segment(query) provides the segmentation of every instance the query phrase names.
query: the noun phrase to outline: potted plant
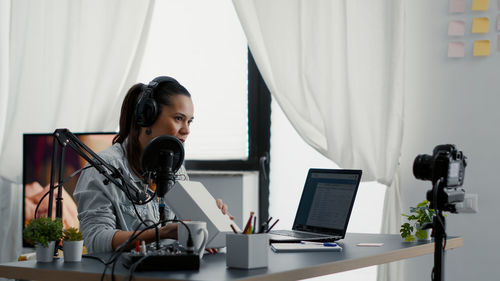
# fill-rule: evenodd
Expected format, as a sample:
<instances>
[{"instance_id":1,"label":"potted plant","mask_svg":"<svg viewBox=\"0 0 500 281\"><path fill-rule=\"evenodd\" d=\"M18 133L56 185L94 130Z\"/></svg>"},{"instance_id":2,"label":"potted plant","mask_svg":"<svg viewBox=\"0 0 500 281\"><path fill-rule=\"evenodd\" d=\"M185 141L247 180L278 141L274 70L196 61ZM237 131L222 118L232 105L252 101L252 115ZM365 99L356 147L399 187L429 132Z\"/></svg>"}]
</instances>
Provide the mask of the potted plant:
<instances>
[{"instance_id":1,"label":"potted plant","mask_svg":"<svg viewBox=\"0 0 500 281\"><path fill-rule=\"evenodd\" d=\"M77 228L71 227L64 230L63 233L63 242L64 262L77 262L81 261L83 250L83 239L82 234Z\"/></svg>"},{"instance_id":2,"label":"potted plant","mask_svg":"<svg viewBox=\"0 0 500 281\"><path fill-rule=\"evenodd\" d=\"M407 222L402 224L400 230L401 236L405 241L410 242L415 240L415 237L421 240L425 240L430 239L430 229L422 229L422 226L426 223L432 222L432 219L435 214L435 210L429 208L430 201L424 200L415 207L410 207L410 214L402 214L403 217L406 217Z\"/></svg>"},{"instance_id":3,"label":"potted plant","mask_svg":"<svg viewBox=\"0 0 500 281\"><path fill-rule=\"evenodd\" d=\"M62 224L61 219L58 218L54 220L50 218L44 217L31 220L25 228L23 234L25 239L29 241L35 245L37 261L42 262L50 262L53 260L55 245L56 241L60 240L62 236Z\"/></svg>"}]
</instances>

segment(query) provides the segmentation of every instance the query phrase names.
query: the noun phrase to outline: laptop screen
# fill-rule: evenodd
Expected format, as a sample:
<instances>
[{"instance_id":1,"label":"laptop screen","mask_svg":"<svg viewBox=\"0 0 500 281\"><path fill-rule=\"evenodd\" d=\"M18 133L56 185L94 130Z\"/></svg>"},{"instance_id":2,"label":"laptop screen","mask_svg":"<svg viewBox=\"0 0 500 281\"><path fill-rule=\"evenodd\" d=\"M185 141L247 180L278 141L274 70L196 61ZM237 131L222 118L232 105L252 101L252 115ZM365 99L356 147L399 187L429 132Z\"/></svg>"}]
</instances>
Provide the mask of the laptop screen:
<instances>
[{"instance_id":1,"label":"laptop screen","mask_svg":"<svg viewBox=\"0 0 500 281\"><path fill-rule=\"evenodd\" d=\"M313 232L344 237L355 199L362 172L361 170L325 169L310 169L306 181L293 226L294 230L308 231Z\"/></svg>"}]
</instances>

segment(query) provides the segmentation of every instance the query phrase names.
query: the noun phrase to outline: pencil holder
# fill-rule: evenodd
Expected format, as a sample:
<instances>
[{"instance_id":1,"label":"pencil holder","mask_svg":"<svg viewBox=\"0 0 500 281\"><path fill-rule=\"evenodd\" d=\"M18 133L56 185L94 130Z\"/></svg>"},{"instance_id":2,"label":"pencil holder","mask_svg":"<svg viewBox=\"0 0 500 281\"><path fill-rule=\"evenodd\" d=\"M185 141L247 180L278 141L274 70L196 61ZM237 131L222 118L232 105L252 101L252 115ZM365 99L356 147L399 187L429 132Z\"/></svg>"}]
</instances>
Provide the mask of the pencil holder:
<instances>
[{"instance_id":1,"label":"pencil holder","mask_svg":"<svg viewBox=\"0 0 500 281\"><path fill-rule=\"evenodd\" d=\"M267 267L268 265L268 252L269 239L267 234L231 234L226 234L226 264L228 267L248 269Z\"/></svg>"}]
</instances>

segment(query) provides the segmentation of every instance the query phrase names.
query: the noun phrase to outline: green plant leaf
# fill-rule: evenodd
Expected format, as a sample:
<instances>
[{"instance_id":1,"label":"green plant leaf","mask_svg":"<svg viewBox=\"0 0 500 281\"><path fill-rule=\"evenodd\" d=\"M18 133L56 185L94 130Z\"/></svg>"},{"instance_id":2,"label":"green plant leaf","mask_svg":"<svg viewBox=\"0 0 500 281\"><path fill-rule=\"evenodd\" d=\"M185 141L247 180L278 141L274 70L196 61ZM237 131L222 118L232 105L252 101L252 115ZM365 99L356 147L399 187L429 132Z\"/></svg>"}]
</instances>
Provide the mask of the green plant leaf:
<instances>
[{"instance_id":1,"label":"green plant leaf","mask_svg":"<svg viewBox=\"0 0 500 281\"><path fill-rule=\"evenodd\" d=\"M43 217L31 220L25 228L23 234L24 238L30 242L34 244L40 244L47 248L49 241L55 241L59 240L62 236L62 223L60 218L53 220L49 218Z\"/></svg>"},{"instance_id":2,"label":"green plant leaf","mask_svg":"<svg viewBox=\"0 0 500 281\"><path fill-rule=\"evenodd\" d=\"M401 225L400 234L401 232L401 237L405 239L405 240L412 236L412 232L414 228L408 223L403 223L405 224Z\"/></svg>"},{"instance_id":3,"label":"green plant leaf","mask_svg":"<svg viewBox=\"0 0 500 281\"><path fill-rule=\"evenodd\" d=\"M414 215L410 215L409 217L408 215L408 220L411 220L409 221L413 220L417 220L420 218L418 216Z\"/></svg>"},{"instance_id":4,"label":"green plant leaf","mask_svg":"<svg viewBox=\"0 0 500 281\"><path fill-rule=\"evenodd\" d=\"M410 235L406 237L405 240L406 242L410 242L415 241L415 237L411 235Z\"/></svg>"},{"instance_id":5,"label":"green plant leaf","mask_svg":"<svg viewBox=\"0 0 500 281\"><path fill-rule=\"evenodd\" d=\"M407 241L414 241L415 239L414 235L420 239L427 239L427 230L421 230L420 226L431 222L436 213L434 209L429 209L430 203L428 200L423 200L422 202L418 203L416 207L410 207L410 214L401 214L406 218L408 222L401 225L401 236Z\"/></svg>"},{"instance_id":6,"label":"green plant leaf","mask_svg":"<svg viewBox=\"0 0 500 281\"><path fill-rule=\"evenodd\" d=\"M430 202L428 200L424 200L418 204L417 203L417 207L428 207Z\"/></svg>"},{"instance_id":7,"label":"green plant leaf","mask_svg":"<svg viewBox=\"0 0 500 281\"><path fill-rule=\"evenodd\" d=\"M416 229L415 235L417 238L422 239L427 239L427 232L426 230L418 229L417 231Z\"/></svg>"},{"instance_id":8,"label":"green plant leaf","mask_svg":"<svg viewBox=\"0 0 500 281\"><path fill-rule=\"evenodd\" d=\"M63 240L68 241L78 241L83 240L82 234L77 228L71 227L63 231Z\"/></svg>"}]
</instances>

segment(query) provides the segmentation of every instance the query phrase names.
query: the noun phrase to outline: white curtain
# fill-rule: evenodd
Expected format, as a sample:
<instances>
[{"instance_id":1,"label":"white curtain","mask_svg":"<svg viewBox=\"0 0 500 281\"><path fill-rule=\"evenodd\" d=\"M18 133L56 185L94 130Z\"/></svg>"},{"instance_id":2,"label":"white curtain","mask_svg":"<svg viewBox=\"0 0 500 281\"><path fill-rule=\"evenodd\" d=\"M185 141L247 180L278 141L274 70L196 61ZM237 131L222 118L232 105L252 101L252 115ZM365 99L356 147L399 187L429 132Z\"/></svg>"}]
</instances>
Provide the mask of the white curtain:
<instances>
[{"instance_id":1,"label":"white curtain","mask_svg":"<svg viewBox=\"0 0 500 281\"><path fill-rule=\"evenodd\" d=\"M74 132L95 131L116 131L121 104L125 91L135 82L149 28L154 1L114 0L76 0L72 1L58 0L20 0L12 1L0 0L0 40L0 142L0 206L1 211L0 220L0 263L16 259L21 249L22 181L22 133L53 132L55 128L66 127Z\"/></svg>"},{"instance_id":2,"label":"white curtain","mask_svg":"<svg viewBox=\"0 0 500 281\"><path fill-rule=\"evenodd\" d=\"M246 35L250 49L269 89L294 127L304 140L318 151L342 167L349 168L359 168L363 170L363 181L375 180L389 186L384 217L384 229L394 230L399 226L398 183L393 181L397 171L403 132L403 88L404 78L403 33L404 13L403 0L232 0Z\"/></svg>"}]
</instances>

